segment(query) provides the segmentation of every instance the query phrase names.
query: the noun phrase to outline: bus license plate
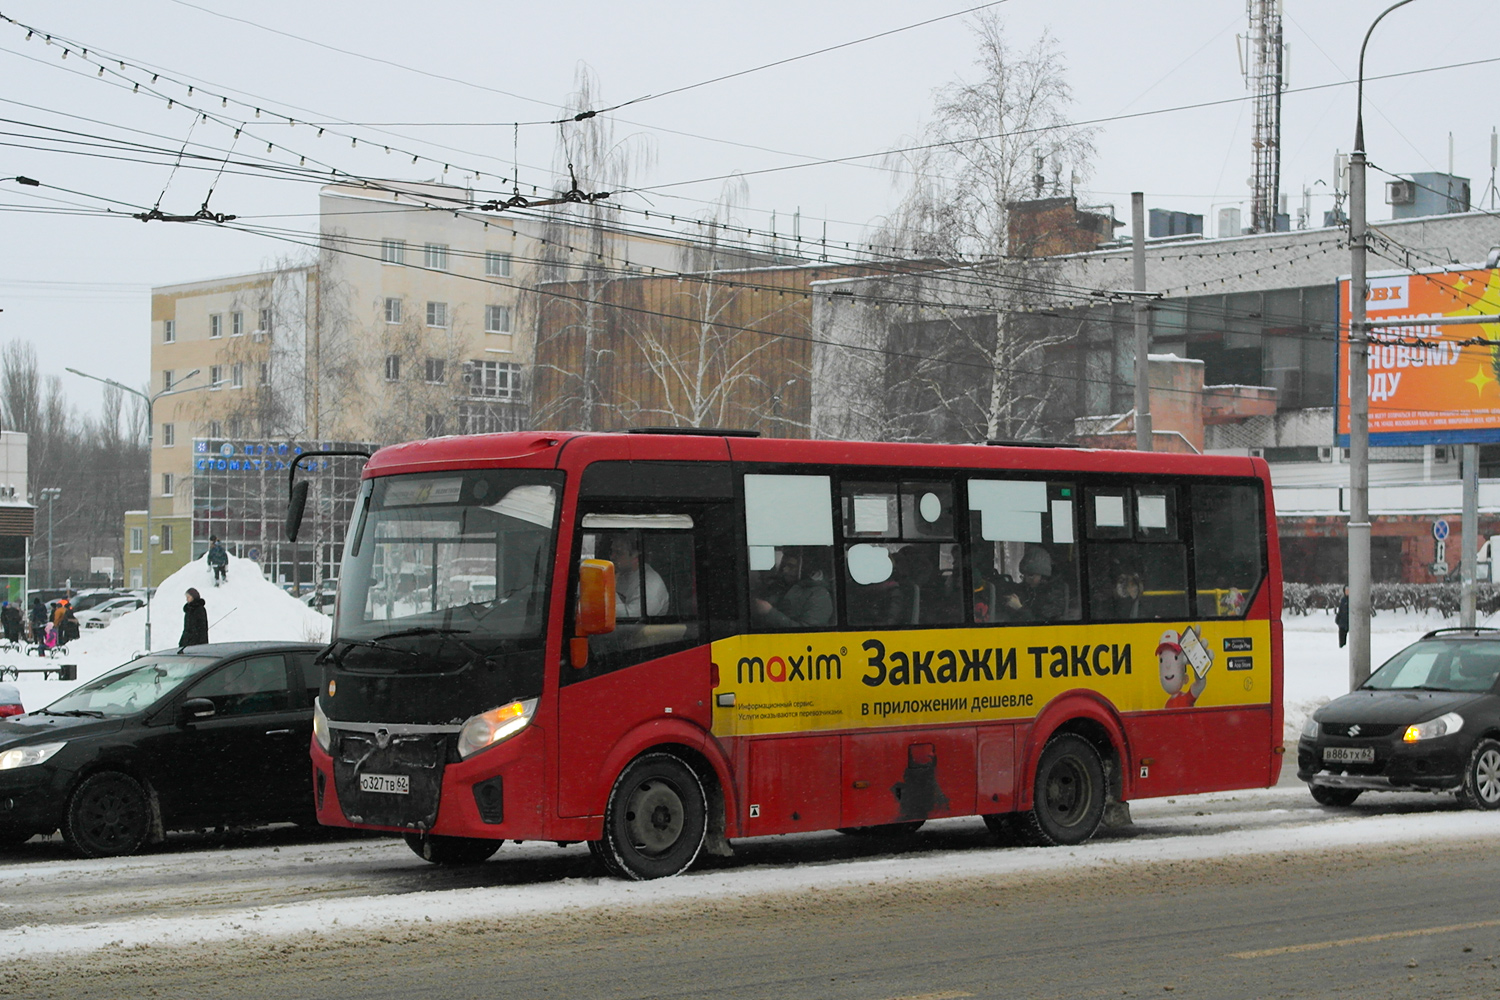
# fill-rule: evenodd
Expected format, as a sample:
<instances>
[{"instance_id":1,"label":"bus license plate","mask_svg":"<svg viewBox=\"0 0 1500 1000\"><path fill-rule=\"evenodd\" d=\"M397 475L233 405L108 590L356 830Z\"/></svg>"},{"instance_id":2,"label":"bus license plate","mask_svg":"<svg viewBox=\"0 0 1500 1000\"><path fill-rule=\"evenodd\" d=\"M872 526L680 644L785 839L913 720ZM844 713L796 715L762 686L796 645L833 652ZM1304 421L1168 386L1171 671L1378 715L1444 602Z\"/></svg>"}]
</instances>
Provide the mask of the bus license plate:
<instances>
[{"instance_id":1,"label":"bus license plate","mask_svg":"<svg viewBox=\"0 0 1500 1000\"><path fill-rule=\"evenodd\" d=\"M1344 747L1325 747L1323 751L1323 761L1328 762L1354 762L1369 763L1374 761L1375 757L1374 748Z\"/></svg>"},{"instance_id":2,"label":"bus license plate","mask_svg":"<svg viewBox=\"0 0 1500 1000\"><path fill-rule=\"evenodd\" d=\"M360 791L365 792L405 795L409 793L409 776L367 773L360 775Z\"/></svg>"}]
</instances>

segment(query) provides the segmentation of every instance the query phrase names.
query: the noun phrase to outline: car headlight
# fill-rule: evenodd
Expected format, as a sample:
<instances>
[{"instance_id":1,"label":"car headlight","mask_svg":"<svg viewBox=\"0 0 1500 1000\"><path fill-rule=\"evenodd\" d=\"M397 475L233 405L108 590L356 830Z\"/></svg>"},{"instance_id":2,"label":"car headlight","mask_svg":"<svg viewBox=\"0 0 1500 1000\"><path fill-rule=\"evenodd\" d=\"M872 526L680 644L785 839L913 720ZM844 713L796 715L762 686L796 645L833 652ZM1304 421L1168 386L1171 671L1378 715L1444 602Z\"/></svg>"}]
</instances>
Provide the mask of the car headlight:
<instances>
[{"instance_id":1,"label":"car headlight","mask_svg":"<svg viewBox=\"0 0 1500 1000\"><path fill-rule=\"evenodd\" d=\"M1301 732L1301 738L1312 740L1318 736L1320 724L1311 714L1305 718Z\"/></svg>"},{"instance_id":2,"label":"car headlight","mask_svg":"<svg viewBox=\"0 0 1500 1000\"><path fill-rule=\"evenodd\" d=\"M1449 735L1459 732L1465 723L1463 717L1455 712L1449 712L1432 720L1422 723L1408 726L1402 738L1404 742L1410 743Z\"/></svg>"},{"instance_id":3,"label":"car headlight","mask_svg":"<svg viewBox=\"0 0 1500 1000\"><path fill-rule=\"evenodd\" d=\"M460 757L466 758L514 735L527 725L537 705L537 698L508 704L472 717L463 724L458 739L458 750Z\"/></svg>"},{"instance_id":4,"label":"car headlight","mask_svg":"<svg viewBox=\"0 0 1500 1000\"><path fill-rule=\"evenodd\" d=\"M313 733L318 746L326 752L331 752L331 736L328 718L321 708L321 699L317 698L314 703L313 724Z\"/></svg>"},{"instance_id":5,"label":"car headlight","mask_svg":"<svg viewBox=\"0 0 1500 1000\"><path fill-rule=\"evenodd\" d=\"M66 741L52 743L38 744L11 749L0 753L0 770L7 770L41 764L53 756L66 745Z\"/></svg>"}]
</instances>

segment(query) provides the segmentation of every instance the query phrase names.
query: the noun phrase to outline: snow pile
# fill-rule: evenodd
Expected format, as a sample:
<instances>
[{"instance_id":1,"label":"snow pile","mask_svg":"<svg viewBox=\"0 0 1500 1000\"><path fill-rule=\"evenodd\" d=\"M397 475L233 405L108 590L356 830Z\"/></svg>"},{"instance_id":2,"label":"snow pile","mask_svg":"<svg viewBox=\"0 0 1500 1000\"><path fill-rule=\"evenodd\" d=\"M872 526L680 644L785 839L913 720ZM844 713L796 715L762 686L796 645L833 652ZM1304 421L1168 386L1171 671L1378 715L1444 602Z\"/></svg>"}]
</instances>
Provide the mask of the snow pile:
<instances>
[{"instance_id":1,"label":"snow pile","mask_svg":"<svg viewBox=\"0 0 1500 1000\"><path fill-rule=\"evenodd\" d=\"M303 604L263 577L260 566L253 561L230 556L227 582L214 588L212 571L203 558L189 563L162 583L152 603L152 647L157 650L175 649L183 627L183 607L187 588L196 588L205 600L211 642L227 642L261 640L327 642L331 632L331 619ZM7 658L4 663L24 668L65 663L78 664L78 682L89 680L144 652L145 607L118 618L101 630L87 630L54 660L44 661L24 655ZM22 675L18 683L27 710L44 707L78 683L39 679L39 675Z\"/></svg>"}]
</instances>

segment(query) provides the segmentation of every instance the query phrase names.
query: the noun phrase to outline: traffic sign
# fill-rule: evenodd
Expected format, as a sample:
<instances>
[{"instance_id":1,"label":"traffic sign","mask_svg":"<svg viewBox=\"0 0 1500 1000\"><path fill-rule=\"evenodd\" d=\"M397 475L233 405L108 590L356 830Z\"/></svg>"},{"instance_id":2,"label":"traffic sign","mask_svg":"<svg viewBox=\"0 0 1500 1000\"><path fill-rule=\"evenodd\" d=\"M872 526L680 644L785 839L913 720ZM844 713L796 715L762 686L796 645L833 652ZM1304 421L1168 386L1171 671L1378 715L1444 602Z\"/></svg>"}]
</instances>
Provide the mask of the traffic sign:
<instances>
[{"instance_id":1,"label":"traffic sign","mask_svg":"<svg viewBox=\"0 0 1500 1000\"><path fill-rule=\"evenodd\" d=\"M1434 538L1439 541L1446 540L1449 536L1450 530L1448 522L1444 519L1437 519L1433 521L1432 532Z\"/></svg>"}]
</instances>

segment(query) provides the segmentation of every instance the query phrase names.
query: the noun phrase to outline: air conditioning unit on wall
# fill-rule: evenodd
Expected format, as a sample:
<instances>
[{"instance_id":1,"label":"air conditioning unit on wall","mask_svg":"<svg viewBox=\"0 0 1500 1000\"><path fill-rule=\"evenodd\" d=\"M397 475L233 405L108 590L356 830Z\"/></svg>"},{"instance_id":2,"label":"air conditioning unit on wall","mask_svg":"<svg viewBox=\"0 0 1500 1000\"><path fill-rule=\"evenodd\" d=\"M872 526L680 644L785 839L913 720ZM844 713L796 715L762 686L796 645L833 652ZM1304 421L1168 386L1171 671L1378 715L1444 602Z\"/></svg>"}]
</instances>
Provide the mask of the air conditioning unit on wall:
<instances>
[{"instance_id":1,"label":"air conditioning unit on wall","mask_svg":"<svg viewBox=\"0 0 1500 1000\"><path fill-rule=\"evenodd\" d=\"M1386 182L1386 203L1392 205L1410 205L1415 203L1417 187L1413 180L1397 180Z\"/></svg>"}]
</instances>

